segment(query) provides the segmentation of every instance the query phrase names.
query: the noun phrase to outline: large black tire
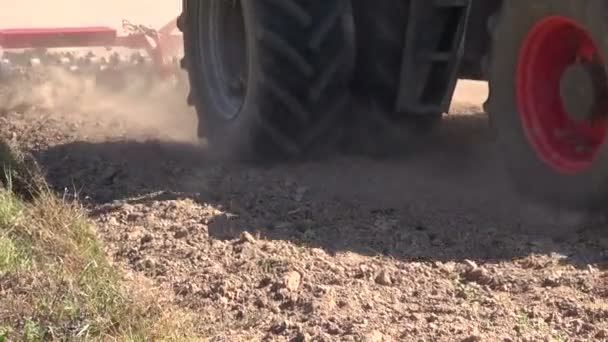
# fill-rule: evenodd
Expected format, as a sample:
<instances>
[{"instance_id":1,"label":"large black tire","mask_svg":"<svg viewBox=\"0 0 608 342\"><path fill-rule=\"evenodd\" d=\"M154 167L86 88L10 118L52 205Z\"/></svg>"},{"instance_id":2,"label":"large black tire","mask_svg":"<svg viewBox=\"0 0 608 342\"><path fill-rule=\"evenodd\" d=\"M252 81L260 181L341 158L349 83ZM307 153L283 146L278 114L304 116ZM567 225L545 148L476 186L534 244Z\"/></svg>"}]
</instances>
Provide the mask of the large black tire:
<instances>
[{"instance_id":1,"label":"large black tire","mask_svg":"<svg viewBox=\"0 0 608 342\"><path fill-rule=\"evenodd\" d=\"M410 6L410 0L352 0L357 47L356 73L352 86L357 98L373 106L372 110L359 112L356 129L364 129L366 134L372 135L368 146L362 146L360 142L357 143L358 148L367 148L363 152L383 155L402 152L404 147L412 144L432 131L440 121L443 113L427 113L423 115L413 115L406 113L399 113L394 110L399 90L400 73Z\"/></svg>"},{"instance_id":2,"label":"large black tire","mask_svg":"<svg viewBox=\"0 0 608 342\"><path fill-rule=\"evenodd\" d=\"M196 108L199 118L199 135L207 138L213 150L239 158L260 161L288 159L305 156L330 142L340 125L348 99L349 85L354 67L354 31L349 0L257 0L247 1L205 0L184 0L182 13L177 25L183 31L185 57L182 64L189 74L190 88L189 103ZM238 68L243 68L236 77L242 83L228 90L241 93L237 96L227 96L227 90L235 80L227 81ZM233 65L225 64L232 61Z\"/></svg>"},{"instance_id":3,"label":"large black tire","mask_svg":"<svg viewBox=\"0 0 608 342\"><path fill-rule=\"evenodd\" d=\"M485 106L488 113L508 169L517 187L521 193L545 204L565 209L584 210L602 209L608 202L608 153L606 145L600 147L595 159L589 168L573 173L566 173L543 160L526 134L521 116L521 109L518 105L517 80L516 76L523 44L537 24L548 17L557 15L572 19L591 35L600 53L608 57L608 22L605 17L608 7L604 0L576 1L564 0L532 1L504 1L501 9L489 22L489 27L492 32L492 45L489 60L489 78L490 94Z\"/></svg>"}]
</instances>

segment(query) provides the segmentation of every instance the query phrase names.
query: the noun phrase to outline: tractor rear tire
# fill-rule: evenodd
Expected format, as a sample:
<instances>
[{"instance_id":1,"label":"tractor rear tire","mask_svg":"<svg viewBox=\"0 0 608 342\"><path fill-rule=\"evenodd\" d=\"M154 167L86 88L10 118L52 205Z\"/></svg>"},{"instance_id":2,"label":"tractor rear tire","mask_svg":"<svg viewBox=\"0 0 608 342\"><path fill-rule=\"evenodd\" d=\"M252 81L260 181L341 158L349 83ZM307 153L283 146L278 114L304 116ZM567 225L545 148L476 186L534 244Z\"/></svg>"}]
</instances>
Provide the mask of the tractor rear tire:
<instances>
[{"instance_id":1,"label":"tractor rear tire","mask_svg":"<svg viewBox=\"0 0 608 342\"><path fill-rule=\"evenodd\" d=\"M303 157L328 143L337 136L335 130L340 127L349 99L349 85L354 67L354 31L349 0L328 1L322 0L259 0L247 1L205 0L184 0L182 13L177 25L183 31L185 56L181 66L188 71L190 84L189 103L195 107L199 120L199 136L207 138L212 151L251 161L273 161Z\"/></svg>"},{"instance_id":2,"label":"tractor rear tire","mask_svg":"<svg viewBox=\"0 0 608 342\"><path fill-rule=\"evenodd\" d=\"M357 54L355 78L352 85L354 91L358 98L373 105L373 110L361 113L357 124L359 128L363 128L373 135L371 145L366 152L383 155L403 152L402 147L414 148L413 144L433 131L441 121L442 113L426 113L422 115L396 112L395 107L398 95L400 83L400 73L410 6L410 0L352 0L357 44Z\"/></svg>"},{"instance_id":3,"label":"tractor rear tire","mask_svg":"<svg viewBox=\"0 0 608 342\"><path fill-rule=\"evenodd\" d=\"M608 22L604 19L608 7L603 0L592 0L574 3L568 0L538 1L504 1L501 9L489 23L492 34L492 45L489 60L489 80L490 92L486 108L510 173L517 187L523 194L549 205L564 209L592 211L606 206L608 198L608 148L605 141L607 111L592 112L600 115L594 129L582 129L567 114L560 93L566 68L583 59L590 58L596 67L595 74L605 85L593 88L596 92L600 90L599 98L608 98L608 94L604 93L606 81L605 63L598 56L608 56ZM583 97L570 96L575 108L583 108Z\"/></svg>"}]
</instances>

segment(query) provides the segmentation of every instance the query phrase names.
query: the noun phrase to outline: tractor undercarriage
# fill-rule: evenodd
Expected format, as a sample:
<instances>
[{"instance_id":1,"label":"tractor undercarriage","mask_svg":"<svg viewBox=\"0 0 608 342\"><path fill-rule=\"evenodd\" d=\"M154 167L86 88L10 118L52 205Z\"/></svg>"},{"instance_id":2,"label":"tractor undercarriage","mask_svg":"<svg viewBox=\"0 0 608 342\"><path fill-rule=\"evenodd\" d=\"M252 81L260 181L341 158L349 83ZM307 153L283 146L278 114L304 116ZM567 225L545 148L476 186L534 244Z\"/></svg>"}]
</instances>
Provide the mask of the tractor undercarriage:
<instances>
[{"instance_id":1,"label":"tractor undercarriage","mask_svg":"<svg viewBox=\"0 0 608 342\"><path fill-rule=\"evenodd\" d=\"M5 50L0 65L0 78L7 79L30 69L50 65L75 73L93 73L98 83L117 90L129 81L120 76L130 70L146 75L147 85L179 74L179 65L187 71L190 90L187 101L197 110L199 135L206 138L214 151L253 161L282 161L314 156L320 148L346 140L356 146L361 128L379 141L365 152L382 155L400 145L416 146L438 125L449 108L458 79L487 80L491 92L485 106L508 168L518 188L528 195L559 206L582 208L601 208L608 195L608 152L605 145L608 128L608 86L604 57L608 53L606 5L602 0L591 0L574 5L568 0L537 1L467 0L332 0L250 0L184 0L180 17L158 30L124 22L124 36L109 27L95 27L0 30L0 46ZM117 52L101 55L51 51L71 47L124 48L141 51L127 57ZM364 114L354 114L353 104L362 101L374 109ZM171 33L178 26L183 36ZM403 153L400 146L394 152Z\"/></svg>"},{"instance_id":2,"label":"tractor undercarriage","mask_svg":"<svg viewBox=\"0 0 608 342\"><path fill-rule=\"evenodd\" d=\"M182 66L188 70L191 89L189 101L199 112L200 131L208 137L211 144L233 154L256 160L301 158L355 124L373 131L381 138L409 139L424 136L436 126L449 107L458 78L489 81L490 95L486 107L503 152L506 165L521 191L555 205L588 209L600 207L608 197L608 163L603 161L606 129L605 123L607 83L603 57L608 47L602 46L608 29L604 23L605 4L598 0L572 6L570 1L493 1L470 0L451 1L391 0L302 1L298 0L261 1L184 0L179 25L184 34L185 57ZM241 36L231 52L247 57L241 60L238 90L227 97L240 98L230 117L216 99L223 79L217 71L237 70L225 63L231 58L218 58L220 43ZM373 113L359 117L353 116L347 105L354 98L363 98L375 105ZM227 18L237 18L238 25L227 24Z\"/></svg>"}]
</instances>

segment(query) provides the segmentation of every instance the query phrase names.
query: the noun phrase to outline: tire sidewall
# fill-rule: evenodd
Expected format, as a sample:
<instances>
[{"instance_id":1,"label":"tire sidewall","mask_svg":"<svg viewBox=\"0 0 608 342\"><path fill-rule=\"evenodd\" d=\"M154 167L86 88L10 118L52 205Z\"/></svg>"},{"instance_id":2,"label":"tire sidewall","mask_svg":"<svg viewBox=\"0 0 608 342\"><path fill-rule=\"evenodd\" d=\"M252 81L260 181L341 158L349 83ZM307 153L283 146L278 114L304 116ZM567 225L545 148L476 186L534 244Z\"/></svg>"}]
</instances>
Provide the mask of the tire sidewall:
<instances>
[{"instance_id":1,"label":"tire sidewall","mask_svg":"<svg viewBox=\"0 0 608 342\"><path fill-rule=\"evenodd\" d=\"M245 27L247 62L247 90L241 107L236 117L229 119L223 116L221 109L216 106L213 98L214 94L210 84L205 81L207 77L205 73L210 71L205 65L209 64L200 53L200 49L204 47L205 38L199 41L189 40L191 47L188 52L189 60L196 61L188 66L191 71L189 75L193 94L198 94L192 101L197 101L197 107L204 108L202 113L198 112L199 128L199 135L206 137L213 146L213 151L220 155L238 153L242 157L251 154L251 143L253 136L252 130L255 126L253 121L259 115L257 101L259 90L257 79L259 63L257 40L255 36L256 18L251 1L242 1L243 16L245 23ZM203 13L210 10L212 5L212 1L197 1L189 3L189 8L187 12L189 25L194 25L193 30L200 30L205 33L204 25L209 25L210 16Z\"/></svg>"},{"instance_id":2,"label":"tire sidewall","mask_svg":"<svg viewBox=\"0 0 608 342\"><path fill-rule=\"evenodd\" d=\"M573 175L561 174L543 162L529 143L522 125L517 105L515 77L522 43L535 23L548 15L560 15L569 17L574 19L589 32L603 55L608 57L608 42L604 39L608 34L607 24L602 20L607 9L602 1L588 1L584 2L564 0L544 1L535 1L510 1L505 5L494 34L492 57L493 61L489 76L491 88L489 106L491 124L497 133L500 146L504 151L507 165L521 190L554 204L573 203L582 208L588 208L601 201L608 198L608 148L604 143L591 168Z\"/></svg>"}]
</instances>

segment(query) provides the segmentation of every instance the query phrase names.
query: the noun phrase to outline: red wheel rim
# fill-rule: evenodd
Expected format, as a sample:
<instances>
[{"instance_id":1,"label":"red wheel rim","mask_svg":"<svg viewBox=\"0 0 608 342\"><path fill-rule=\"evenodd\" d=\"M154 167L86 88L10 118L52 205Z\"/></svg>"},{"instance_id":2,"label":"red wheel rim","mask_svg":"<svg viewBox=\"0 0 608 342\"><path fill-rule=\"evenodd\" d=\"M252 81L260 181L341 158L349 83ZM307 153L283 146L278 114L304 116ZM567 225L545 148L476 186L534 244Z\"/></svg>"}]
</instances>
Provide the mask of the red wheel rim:
<instances>
[{"instance_id":1,"label":"red wheel rim","mask_svg":"<svg viewBox=\"0 0 608 342\"><path fill-rule=\"evenodd\" d=\"M590 168L606 136L608 124L605 118L577 122L569 117L562 103L560 92L561 76L568 67L581 61L600 60L603 66L603 60L589 33L573 20L562 16L550 16L536 23L525 39L520 54L516 74L516 90L517 104L522 124L527 137L540 159L560 173L572 174L581 172Z\"/></svg>"}]
</instances>

